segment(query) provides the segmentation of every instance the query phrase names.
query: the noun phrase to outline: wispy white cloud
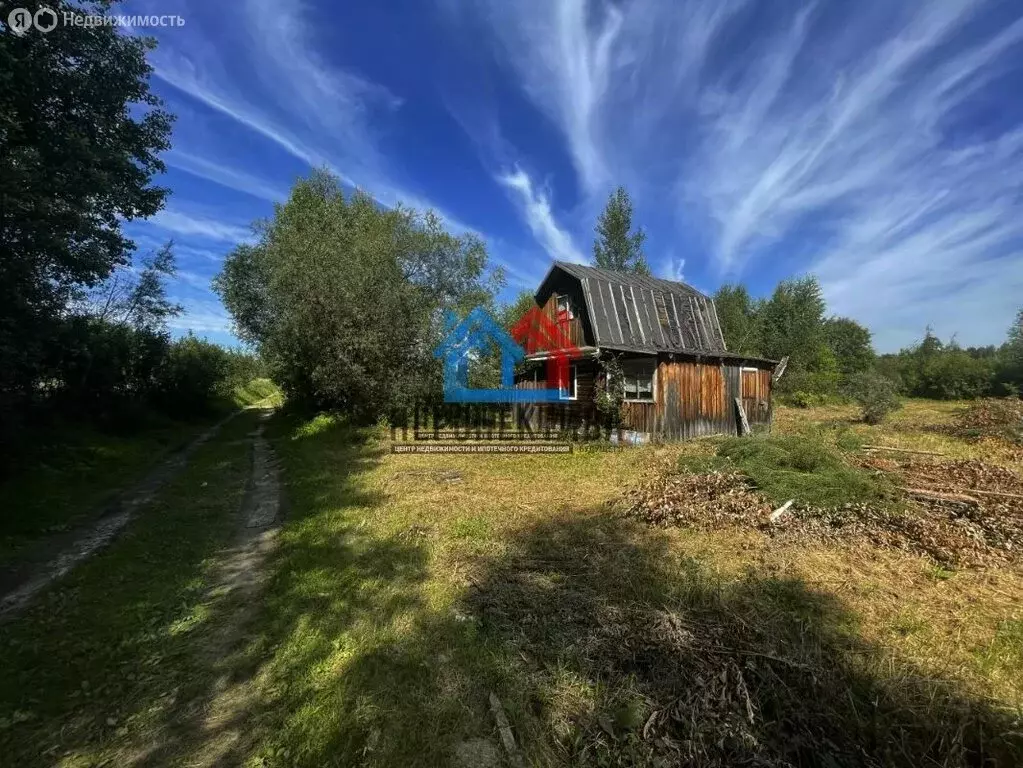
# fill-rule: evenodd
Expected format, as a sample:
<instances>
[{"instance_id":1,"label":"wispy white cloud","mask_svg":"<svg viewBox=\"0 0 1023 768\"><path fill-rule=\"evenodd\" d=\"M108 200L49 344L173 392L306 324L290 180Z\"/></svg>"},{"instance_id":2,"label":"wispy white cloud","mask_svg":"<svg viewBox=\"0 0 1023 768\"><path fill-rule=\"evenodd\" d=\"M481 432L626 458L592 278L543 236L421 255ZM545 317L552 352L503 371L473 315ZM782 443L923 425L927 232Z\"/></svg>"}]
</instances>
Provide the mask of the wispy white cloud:
<instances>
[{"instance_id":1,"label":"wispy white cloud","mask_svg":"<svg viewBox=\"0 0 1023 768\"><path fill-rule=\"evenodd\" d=\"M164 159L168 166L184 171L192 175L215 183L226 188L245 193L270 202L278 202L287 198L287 190L276 186L270 182L259 178L233 167L211 160L181 149L173 149L164 155Z\"/></svg>"},{"instance_id":2,"label":"wispy white cloud","mask_svg":"<svg viewBox=\"0 0 1023 768\"><path fill-rule=\"evenodd\" d=\"M820 275L832 309L870 324L884 348L911 341L929 321L944 336L957 331L965 343L999 340L1023 293L1023 141L1019 122L977 119L973 112L992 87L1023 76L1023 19L979 0L950 0L941 3L791 4L771 15L742 0L612 2L577 0L513 3L494 1L482 4L505 63L536 107L560 129L588 205L601 198L611 182L628 184L641 204L663 216L674 206L678 228L697 233L708 250L684 255L691 267L701 261L720 277L746 278L767 267L773 274L813 270ZM540 241L570 240L541 197L528 218ZM517 192L528 205L535 198L526 176L514 175ZM649 254L655 267L675 269L657 254Z\"/></svg>"},{"instance_id":3,"label":"wispy white cloud","mask_svg":"<svg viewBox=\"0 0 1023 768\"><path fill-rule=\"evenodd\" d=\"M536 238L552 258L566 261L579 262L587 261L575 246L569 233L560 227L555 219L547 193L541 189L537 189L526 172L519 167L498 177L498 181L508 188L520 207L525 221Z\"/></svg>"},{"instance_id":4,"label":"wispy white cloud","mask_svg":"<svg viewBox=\"0 0 1023 768\"><path fill-rule=\"evenodd\" d=\"M240 224L227 222L204 215L189 213L173 208L166 208L147 220L150 225L177 235L194 236L211 240L234 243L247 242L254 240L254 234L251 228Z\"/></svg>"}]
</instances>

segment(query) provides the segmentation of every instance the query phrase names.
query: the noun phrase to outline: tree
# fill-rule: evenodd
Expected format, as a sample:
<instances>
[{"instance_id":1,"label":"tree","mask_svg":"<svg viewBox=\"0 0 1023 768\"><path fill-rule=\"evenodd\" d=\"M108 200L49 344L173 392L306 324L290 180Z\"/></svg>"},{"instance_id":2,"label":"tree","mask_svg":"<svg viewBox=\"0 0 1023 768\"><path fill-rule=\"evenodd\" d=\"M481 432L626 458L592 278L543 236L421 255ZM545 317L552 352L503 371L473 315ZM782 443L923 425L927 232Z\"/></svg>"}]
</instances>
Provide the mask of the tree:
<instances>
[{"instance_id":1,"label":"tree","mask_svg":"<svg viewBox=\"0 0 1023 768\"><path fill-rule=\"evenodd\" d=\"M863 420L866 424L876 425L884 421L890 413L901 408L902 404L898 397L896 383L874 370L864 370L852 374L849 378L846 385L846 391L860 407Z\"/></svg>"},{"instance_id":2,"label":"tree","mask_svg":"<svg viewBox=\"0 0 1023 768\"><path fill-rule=\"evenodd\" d=\"M177 273L172 241L168 241L164 246L143 261L143 267L136 278L131 268L120 268L96 290L90 293L84 302L84 311L102 321L129 324L137 329L153 332L166 332L168 319L180 315L184 307L167 299L165 282Z\"/></svg>"},{"instance_id":3,"label":"tree","mask_svg":"<svg viewBox=\"0 0 1023 768\"><path fill-rule=\"evenodd\" d=\"M506 304L501 308L499 320L504 327L509 330L530 310L537 307L533 292L526 290L522 290L510 304Z\"/></svg>"},{"instance_id":4,"label":"tree","mask_svg":"<svg viewBox=\"0 0 1023 768\"><path fill-rule=\"evenodd\" d=\"M747 289L742 284L722 285L713 297L727 348L732 352L754 356L761 356L760 321L758 316L759 304L752 299Z\"/></svg>"},{"instance_id":5,"label":"tree","mask_svg":"<svg viewBox=\"0 0 1023 768\"><path fill-rule=\"evenodd\" d=\"M651 274L642 249L646 236L642 230L632 231L633 204L626 190L620 185L609 198L604 210L600 215L595 229L597 233L593 248L594 262L596 266L617 271L630 271L646 275Z\"/></svg>"},{"instance_id":6,"label":"tree","mask_svg":"<svg viewBox=\"0 0 1023 768\"><path fill-rule=\"evenodd\" d=\"M824 332L826 341L837 361L838 369L846 379L854 374L866 371L872 366L875 356L871 341L871 332L867 329L849 318L831 317L824 323Z\"/></svg>"},{"instance_id":7,"label":"tree","mask_svg":"<svg viewBox=\"0 0 1023 768\"><path fill-rule=\"evenodd\" d=\"M780 383L783 390L814 395L829 395L836 391L839 375L837 358L828 345L826 340L824 315L826 307L820 284L814 276L781 281L768 301L764 303L759 312L763 355L773 359L789 356L788 368Z\"/></svg>"},{"instance_id":8,"label":"tree","mask_svg":"<svg viewBox=\"0 0 1023 768\"><path fill-rule=\"evenodd\" d=\"M149 89L150 68L144 56L154 43L149 39L121 34L109 26L85 27L61 24L47 34L0 34L0 248L0 398L9 404L32 396L45 373L40 369L56 341L60 314L76 288L96 285L127 259L134 245L121 232L121 221L150 216L161 208L167 191L151 183L154 176L165 169L157 154L167 148L172 119ZM110 6L101 2L72 3L56 0L49 5L57 12L100 13Z\"/></svg>"},{"instance_id":9,"label":"tree","mask_svg":"<svg viewBox=\"0 0 1023 768\"><path fill-rule=\"evenodd\" d=\"M237 247L229 256L215 284L242 337L255 343L278 381L292 399L319 407L341 410L360 420L369 420L438 394L440 387L440 366L433 353L443 331L444 309L462 313L479 304L492 310L493 294L503 276L499 273L486 277L486 250L477 237L449 235L437 217L402 208L384 209L360 191L346 198L337 178L321 170L296 184L289 198L264 227L258 245Z\"/></svg>"}]
</instances>

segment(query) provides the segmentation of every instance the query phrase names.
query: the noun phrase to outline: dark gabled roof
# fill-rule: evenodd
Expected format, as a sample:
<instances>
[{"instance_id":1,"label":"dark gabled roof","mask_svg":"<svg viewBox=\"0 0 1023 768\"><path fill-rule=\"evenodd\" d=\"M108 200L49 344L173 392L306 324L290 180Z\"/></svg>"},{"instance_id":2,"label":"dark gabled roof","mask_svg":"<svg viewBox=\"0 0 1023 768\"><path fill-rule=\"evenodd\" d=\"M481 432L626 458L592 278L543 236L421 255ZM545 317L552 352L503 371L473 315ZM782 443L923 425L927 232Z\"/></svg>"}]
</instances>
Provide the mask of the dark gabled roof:
<instances>
[{"instance_id":1,"label":"dark gabled roof","mask_svg":"<svg viewBox=\"0 0 1023 768\"><path fill-rule=\"evenodd\" d=\"M692 287L680 282L564 262L556 261L542 282L535 296L539 304L543 301L546 284L558 269L580 281L596 347L641 352L679 352L733 357L728 355L713 300Z\"/></svg>"}]
</instances>

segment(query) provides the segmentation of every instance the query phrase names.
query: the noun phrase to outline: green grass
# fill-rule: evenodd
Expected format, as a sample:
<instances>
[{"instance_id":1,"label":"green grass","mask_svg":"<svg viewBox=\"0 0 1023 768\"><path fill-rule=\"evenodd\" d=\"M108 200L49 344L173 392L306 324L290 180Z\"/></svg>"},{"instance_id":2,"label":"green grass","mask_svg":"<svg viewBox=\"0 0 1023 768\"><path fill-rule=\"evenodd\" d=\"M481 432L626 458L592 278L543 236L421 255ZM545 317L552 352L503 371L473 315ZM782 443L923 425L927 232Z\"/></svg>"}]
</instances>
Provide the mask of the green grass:
<instances>
[{"instance_id":1,"label":"green grass","mask_svg":"<svg viewBox=\"0 0 1023 768\"><path fill-rule=\"evenodd\" d=\"M279 407L283 402L283 397L280 389L271 380L264 378L257 378L235 388L232 395L233 403L238 407L258 406L263 407Z\"/></svg>"},{"instance_id":2,"label":"green grass","mask_svg":"<svg viewBox=\"0 0 1023 768\"><path fill-rule=\"evenodd\" d=\"M864 753L886 764L958 763L1013 754L1004 713L973 701L955 685L893 657L891 651L863 638L862 620L830 593L783 574L759 574L744 554L745 576L719 573L702 557L680 557L667 533L624 521L589 502L595 484L612 475L617 461L641 462L655 451L536 459L532 457L393 457L378 437L323 416L307 421L278 417L271 433L285 471L290 518L282 536L267 603L267 625L255 644L269 651L260 675L261 705L253 763L269 766L448 766L464 746L484 738L500 749L487 699L491 691L502 701L528 765L784 764L863 765ZM834 469L832 461L801 453L786 462L808 472ZM901 637L913 627L896 617L884 629ZM436 477L457 467L464 481L447 485Z\"/></svg>"},{"instance_id":3,"label":"green grass","mask_svg":"<svg viewBox=\"0 0 1023 768\"><path fill-rule=\"evenodd\" d=\"M113 544L43 592L23 614L0 625L0 751L6 764L79 766L124 763L110 757L130 744L141 744L175 718L177 705L201 694L212 682L210 673L198 660L210 627L217 619L214 601L206 593L212 557L231 539L250 470L250 448L244 436L253 429L257 414L244 414L229 422L218 437L198 449L189 466L160 492Z\"/></svg>"},{"instance_id":4,"label":"green grass","mask_svg":"<svg viewBox=\"0 0 1023 768\"><path fill-rule=\"evenodd\" d=\"M36 538L65 530L96 515L116 493L138 481L169 452L181 447L208 427L208 423L164 422L127 434L112 433L85 426L68 426L49 430L24 450L17 463L0 482L0 564L13 562Z\"/></svg>"},{"instance_id":5,"label":"green grass","mask_svg":"<svg viewBox=\"0 0 1023 768\"><path fill-rule=\"evenodd\" d=\"M841 453L818 436L807 433L802 435L759 436L750 438L729 438L720 443L714 456L683 456L680 460L680 469L695 473L727 470L738 471L747 476L768 499L779 504L791 499L810 505L825 508L839 506L846 503L886 503L892 499L891 486L884 478L849 464ZM854 447L854 441L843 434L838 437L845 446Z\"/></svg>"},{"instance_id":6,"label":"green grass","mask_svg":"<svg viewBox=\"0 0 1023 768\"><path fill-rule=\"evenodd\" d=\"M840 453L773 441L769 455L727 457L729 441L556 456L393 456L379 431L356 429L335 418L277 414L266 429L282 466L287 513L254 622L217 670L250 691L232 716L246 736L222 764L283 768L360 765L369 768L462 765L455 756L481 739L502 750L488 702L491 691L502 701L527 766L735 765L1015 765L1023 755L1018 723L1020 655L1017 608L1023 597L1023 578L1010 571L923 573L920 558L885 550L811 547L739 533L655 529L618 517L606 502L680 453L722 448L722 454L700 458L704 468L764 465L772 472L828 475ZM190 706L208 701L216 676L202 659L226 611L206 594L212 558L230 534L221 524L238 499L249 462L241 437L253 424L239 421L176 482L122 540L51 593L18 625L0 626L0 664L14 672L0 686L0 751L12 764L211 765L188 746L201 733L171 727Z\"/></svg>"}]
</instances>

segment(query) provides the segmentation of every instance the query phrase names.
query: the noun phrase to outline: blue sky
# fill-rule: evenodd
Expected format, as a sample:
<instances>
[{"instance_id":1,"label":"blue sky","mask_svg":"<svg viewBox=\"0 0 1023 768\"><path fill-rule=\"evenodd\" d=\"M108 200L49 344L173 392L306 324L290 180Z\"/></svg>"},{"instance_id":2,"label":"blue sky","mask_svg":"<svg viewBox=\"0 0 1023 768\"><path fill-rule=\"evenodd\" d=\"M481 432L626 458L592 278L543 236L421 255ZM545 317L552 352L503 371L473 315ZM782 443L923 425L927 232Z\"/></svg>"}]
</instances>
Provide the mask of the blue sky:
<instances>
[{"instance_id":1,"label":"blue sky","mask_svg":"<svg viewBox=\"0 0 1023 768\"><path fill-rule=\"evenodd\" d=\"M388 205L400 202L437 211L454 231L474 231L486 240L492 261L508 270L506 297L536 285L553 258L585 262L591 254L594 220L614 185L627 186L648 239L645 252L655 272L711 292L724 282L744 281L757 296L768 293L780 278L812 271L822 279L830 310L870 326L880 351L891 351L919 339L926 325L965 344L1000 343L1023 297L1023 4L1013 2L756 2L743 0L596 2L577 0L300 3L275 0L152 3L131 1L120 12L178 13L185 26L156 29L154 88L177 118L164 184L173 190L165 210L149 221L127 226L143 252L173 237L181 271L171 290L187 309L174 328L230 342L230 319L208 286L227 251L251 236L249 221L269 215L297 177L323 165Z\"/></svg>"}]
</instances>

